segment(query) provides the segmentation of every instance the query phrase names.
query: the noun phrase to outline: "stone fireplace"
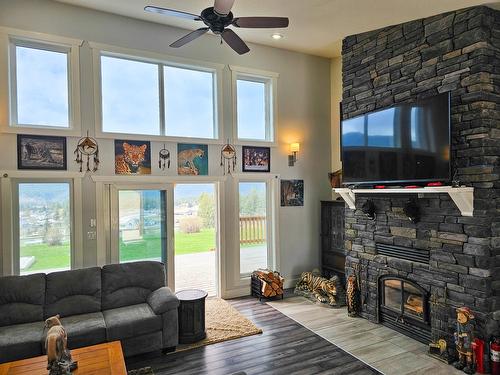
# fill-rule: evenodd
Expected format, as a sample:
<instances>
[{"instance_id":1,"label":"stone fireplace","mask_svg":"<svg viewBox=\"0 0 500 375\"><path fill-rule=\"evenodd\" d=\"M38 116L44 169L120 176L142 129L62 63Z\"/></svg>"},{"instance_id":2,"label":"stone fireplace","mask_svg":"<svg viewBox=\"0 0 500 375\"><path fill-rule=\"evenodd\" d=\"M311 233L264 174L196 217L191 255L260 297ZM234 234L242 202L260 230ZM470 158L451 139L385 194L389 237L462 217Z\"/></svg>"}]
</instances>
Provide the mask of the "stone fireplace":
<instances>
[{"instance_id":1,"label":"stone fireplace","mask_svg":"<svg viewBox=\"0 0 500 375\"><path fill-rule=\"evenodd\" d=\"M349 118L399 103L412 101L446 92L451 92L452 173L463 184L474 187L474 217L464 217L447 194L427 194L421 198L414 194L357 194L355 211L346 207L345 222L346 273L358 273L361 283L361 316L414 336L423 342L444 338L451 344L456 321L455 308L468 305L476 315L476 335L486 341L494 334L499 334L500 305L500 12L487 7L474 7L347 37L343 42L343 119ZM403 213L404 203L414 197L420 210L420 221L414 225ZM371 220L362 213L361 208L367 199L372 199L376 209L375 219Z\"/></svg>"}]
</instances>

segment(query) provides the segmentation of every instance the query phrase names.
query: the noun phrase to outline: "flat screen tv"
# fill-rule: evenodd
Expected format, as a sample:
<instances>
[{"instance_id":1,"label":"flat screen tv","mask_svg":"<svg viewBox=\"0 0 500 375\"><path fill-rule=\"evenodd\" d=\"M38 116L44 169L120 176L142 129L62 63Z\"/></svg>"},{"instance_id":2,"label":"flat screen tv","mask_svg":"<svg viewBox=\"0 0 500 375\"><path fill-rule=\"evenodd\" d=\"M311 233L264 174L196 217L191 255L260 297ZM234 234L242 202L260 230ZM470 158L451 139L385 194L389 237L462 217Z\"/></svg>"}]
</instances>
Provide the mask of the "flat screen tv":
<instances>
[{"instance_id":1,"label":"flat screen tv","mask_svg":"<svg viewBox=\"0 0 500 375\"><path fill-rule=\"evenodd\" d=\"M342 121L341 128L341 141L344 185L398 184L437 182L450 182L450 93L446 93L412 103L401 104Z\"/></svg>"}]
</instances>

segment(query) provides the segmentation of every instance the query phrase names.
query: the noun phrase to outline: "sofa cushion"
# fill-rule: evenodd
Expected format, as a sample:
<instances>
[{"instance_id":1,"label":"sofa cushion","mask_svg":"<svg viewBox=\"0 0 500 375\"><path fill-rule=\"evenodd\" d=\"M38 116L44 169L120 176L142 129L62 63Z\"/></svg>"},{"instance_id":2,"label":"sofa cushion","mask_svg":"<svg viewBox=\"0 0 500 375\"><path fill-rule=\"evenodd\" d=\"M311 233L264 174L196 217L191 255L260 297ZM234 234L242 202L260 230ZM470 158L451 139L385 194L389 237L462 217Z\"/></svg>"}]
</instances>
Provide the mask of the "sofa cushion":
<instances>
[{"instance_id":1,"label":"sofa cushion","mask_svg":"<svg viewBox=\"0 0 500 375\"><path fill-rule=\"evenodd\" d=\"M98 344L106 341L106 328L104 318L101 312L85 314L71 316L61 319L62 324L66 330L68 338L68 347L71 349Z\"/></svg>"},{"instance_id":2,"label":"sofa cushion","mask_svg":"<svg viewBox=\"0 0 500 375\"><path fill-rule=\"evenodd\" d=\"M147 301L150 306L156 315L160 315L168 311L173 309L177 309L179 305L179 301L176 295L167 287L163 287L158 289L153 292L148 296Z\"/></svg>"},{"instance_id":3,"label":"sofa cushion","mask_svg":"<svg viewBox=\"0 0 500 375\"><path fill-rule=\"evenodd\" d=\"M22 359L42 355L42 343L44 339L44 321L40 321L36 322L0 327L0 363Z\"/></svg>"},{"instance_id":4,"label":"sofa cushion","mask_svg":"<svg viewBox=\"0 0 500 375\"><path fill-rule=\"evenodd\" d=\"M166 285L165 268L164 264L160 262L146 261L128 263L107 265L102 268L102 309L106 310L138 304L145 303L150 293Z\"/></svg>"},{"instance_id":5,"label":"sofa cushion","mask_svg":"<svg viewBox=\"0 0 500 375\"><path fill-rule=\"evenodd\" d=\"M8 276L0 278L0 327L10 325L34 322L43 320L43 306L45 302L45 274L35 274L24 276Z\"/></svg>"},{"instance_id":6,"label":"sofa cushion","mask_svg":"<svg viewBox=\"0 0 500 375\"><path fill-rule=\"evenodd\" d=\"M47 288L46 293L46 303L44 315L45 319L51 316L58 314L62 317L97 312L101 311L101 271L99 267L50 273L46 277Z\"/></svg>"},{"instance_id":7,"label":"sofa cushion","mask_svg":"<svg viewBox=\"0 0 500 375\"><path fill-rule=\"evenodd\" d=\"M107 336L107 341L119 340L137 336L162 330L162 323L161 316L154 314L154 313L148 304L144 303L104 311L103 313L106 326Z\"/></svg>"}]
</instances>

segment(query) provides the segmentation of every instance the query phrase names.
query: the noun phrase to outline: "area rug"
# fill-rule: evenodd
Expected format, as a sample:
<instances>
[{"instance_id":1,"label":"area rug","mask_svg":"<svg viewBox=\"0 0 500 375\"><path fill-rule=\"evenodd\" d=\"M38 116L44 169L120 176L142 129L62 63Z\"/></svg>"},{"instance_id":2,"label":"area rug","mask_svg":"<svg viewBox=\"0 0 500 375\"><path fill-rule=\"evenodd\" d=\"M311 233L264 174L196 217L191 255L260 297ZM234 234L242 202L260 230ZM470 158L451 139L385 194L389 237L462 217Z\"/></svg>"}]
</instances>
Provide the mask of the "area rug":
<instances>
[{"instance_id":1,"label":"area rug","mask_svg":"<svg viewBox=\"0 0 500 375\"><path fill-rule=\"evenodd\" d=\"M205 314L206 316L205 323L207 336L205 339L193 344L181 345L177 347L176 352L183 351L199 347L239 338L259 334L263 331L244 316L229 303L222 299L218 298L210 298L206 300Z\"/></svg>"}]
</instances>

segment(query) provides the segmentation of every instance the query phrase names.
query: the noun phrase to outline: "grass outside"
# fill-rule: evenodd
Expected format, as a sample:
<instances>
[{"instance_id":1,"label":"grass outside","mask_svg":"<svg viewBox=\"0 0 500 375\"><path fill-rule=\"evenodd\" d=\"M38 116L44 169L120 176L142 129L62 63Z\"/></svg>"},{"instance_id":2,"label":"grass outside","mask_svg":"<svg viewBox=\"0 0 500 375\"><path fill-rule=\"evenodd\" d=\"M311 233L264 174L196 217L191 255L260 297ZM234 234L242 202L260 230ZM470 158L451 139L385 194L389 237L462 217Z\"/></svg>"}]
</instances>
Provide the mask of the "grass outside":
<instances>
[{"instance_id":1,"label":"grass outside","mask_svg":"<svg viewBox=\"0 0 500 375\"><path fill-rule=\"evenodd\" d=\"M50 246L46 244L36 244L21 247L21 257L34 256L36 260L34 264L29 268L21 271L29 272L53 269L57 269L70 268L70 248L69 244L65 244L57 246ZM215 248L215 229L204 229L197 233L188 234L176 231L175 236L175 255L180 255L207 252ZM161 258L161 238L157 235L149 235L142 240L126 243L120 242L120 261L124 262L137 260ZM255 246L254 244L245 244L241 247L250 247Z\"/></svg>"},{"instance_id":2,"label":"grass outside","mask_svg":"<svg viewBox=\"0 0 500 375\"><path fill-rule=\"evenodd\" d=\"M28 269L22 271L28 272L51 269L69 268L70 260L70 248L69 244L65 244L57 246L50 246L45 244L30 245L22 246L21 251L21 256L25 257L30 256L34 256L37 261ZM198 233L187 234L177 231L175 234L175 255L192 254L194 253L207 252L215 248L215 229L204 229ZM144 238L143 240L126 243L120 243L120 261L131 261L141 259L161 258L161 238L157 235L152 235Z\"/></svg>"}]
</instances>

